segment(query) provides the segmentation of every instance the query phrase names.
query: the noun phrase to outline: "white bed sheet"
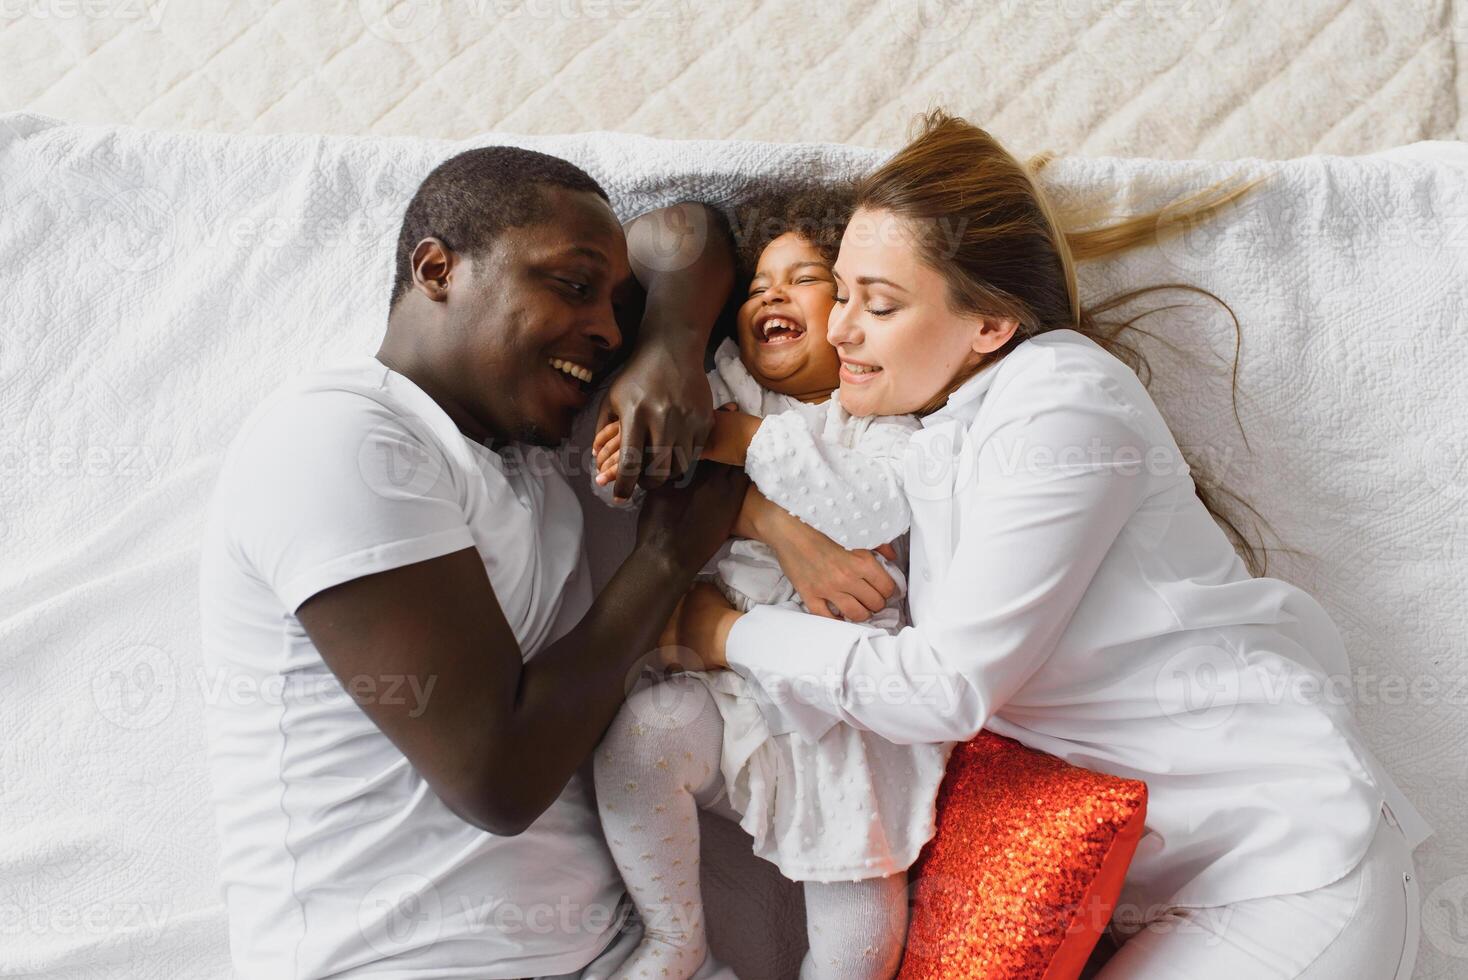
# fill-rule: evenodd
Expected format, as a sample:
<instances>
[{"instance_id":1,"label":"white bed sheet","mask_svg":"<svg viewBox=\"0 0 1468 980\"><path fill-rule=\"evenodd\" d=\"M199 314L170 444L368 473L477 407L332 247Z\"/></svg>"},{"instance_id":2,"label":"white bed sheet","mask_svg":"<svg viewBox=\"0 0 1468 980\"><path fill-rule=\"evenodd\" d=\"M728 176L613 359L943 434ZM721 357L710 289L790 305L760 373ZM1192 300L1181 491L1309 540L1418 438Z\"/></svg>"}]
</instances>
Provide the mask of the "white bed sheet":
<instances>
[{"instance_id":1,"label":"white bed sheet","mask_svg":"<svg viewBox=\"0 0 1468 980\"><path fill-rule=\"evenodd\" d=\"M0 116L0 266L5 326L0 341L0 684L6 709L0 715L0 973L71 977L223 977L229 973L199 719L204 697L227 697L199 669L195 574L200 521L225 446L252 405L288 375L375 348L385 315L393 243L401 210L421 176L461 145L413 139L177 134L63 124L36 115ZM1358 668L1358 711L1371 743L1439 832L1420 851L1426 930L1418 976L1462 976L1468 950L1449 911L1468 897L1468 792L1462 760L1468 745L1468 445L1468 169L1461 144L1425 144L1375 156L1219 165L1112 159L1059 160L1046 174L1061 199L1141 207L1241 172L1270 180L1225 220L1086 274L1087 295L1173 278L1208 287L1231 301L1245 328L1239 407L1253 452L1241 443L1228 406L1229 321L1205 306L1168 312L1147 323L1182 353L1151 342L1157 398L1182 444L1251 501L1301 554L1277 556L1274 571L1317 594L1339 625ZM570 137L481 137L558 152L602 180L624 217L680 197L732 202L760 175L852 175L879 155L845 146L686 141L597 134ZM786 893L738 922L747 976L777 976L790 965L789 946L755 947L755 914L776 925L799 921ZM749 892L752 871L715 865L722 893Z\"/></svg>"}]
</instances>

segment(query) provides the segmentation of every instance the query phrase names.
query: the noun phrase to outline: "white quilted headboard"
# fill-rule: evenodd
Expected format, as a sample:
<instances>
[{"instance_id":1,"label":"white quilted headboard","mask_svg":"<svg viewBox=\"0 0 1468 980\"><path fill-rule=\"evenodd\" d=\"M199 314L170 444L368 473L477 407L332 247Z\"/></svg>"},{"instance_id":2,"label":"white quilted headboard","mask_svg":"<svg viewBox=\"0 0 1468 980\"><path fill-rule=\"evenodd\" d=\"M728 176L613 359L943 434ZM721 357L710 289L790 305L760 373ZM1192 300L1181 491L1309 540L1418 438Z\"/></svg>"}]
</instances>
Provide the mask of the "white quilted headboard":
<instances>
[{"instance_id":1,"label":"white quilted headboard","mask_svg":"<svg viewBox=\"0 0 1468 980\"><path fill-rule=\"evenodd\" d=\"M779 0L232 0L0 0L0 110L27 108L76 121L243 132L316 132L461 138L488 131L542 133L612 130L675 138L739 138L778 141L827 140L893 148L915 113L937 102L968 116L1018 149L1171 158L1287 157L1316 152L1351 154L1464 135L1468 0L812 0L795 7Z\"/></svg>"}]
</instances>

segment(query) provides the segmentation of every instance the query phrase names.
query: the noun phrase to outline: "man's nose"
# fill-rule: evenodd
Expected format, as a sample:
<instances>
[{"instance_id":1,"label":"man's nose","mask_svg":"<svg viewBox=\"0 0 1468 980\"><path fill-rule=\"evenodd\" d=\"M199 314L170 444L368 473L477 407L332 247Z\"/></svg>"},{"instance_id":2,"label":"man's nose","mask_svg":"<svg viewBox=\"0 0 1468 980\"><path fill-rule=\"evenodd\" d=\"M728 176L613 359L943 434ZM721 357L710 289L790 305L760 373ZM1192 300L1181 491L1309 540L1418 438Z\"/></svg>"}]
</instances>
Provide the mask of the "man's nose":
<instances>
[{"instance_id":1,"label":"man's nose","mask_svg":"<svg viewBox=\"0 0 1468 980\"><path fill-rule=\"evenodd\" d=\"M614 308L609 304L587 324L584 332L601 350L614 351L621 347L623 340L621 331L618 325Z\"/></svg>"}]
</instances>

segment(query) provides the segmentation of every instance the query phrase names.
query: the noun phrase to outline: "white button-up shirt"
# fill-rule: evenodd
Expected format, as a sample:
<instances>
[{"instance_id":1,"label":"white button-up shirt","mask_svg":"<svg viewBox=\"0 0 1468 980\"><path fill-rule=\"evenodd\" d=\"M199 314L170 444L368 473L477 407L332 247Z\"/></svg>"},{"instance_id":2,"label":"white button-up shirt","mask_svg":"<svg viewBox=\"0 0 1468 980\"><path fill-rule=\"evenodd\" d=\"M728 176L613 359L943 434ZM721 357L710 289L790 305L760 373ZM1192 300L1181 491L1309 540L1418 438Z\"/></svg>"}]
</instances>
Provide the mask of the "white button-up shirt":
<instances>
[{"instance_id":1,"label":"white button-up shirt","mask_svg":"<svg viewBox=\"0 0 1468 980\"><path fill-rule=\"evenodd\" d=\"M1064 328L1033 337L965 383L912 439L905 466L905 489L912 506L910 604L912 626L892 635L860 625L765 606L742 616L728 637L729 666L762 687L773 720L815 738L838 719L901 743L971 739L982 727L1087 768L1145 781L1150 789L1147 828L1129 872L1122 904L1145 916L1170 906L1210 906L1321 887L1352 870L1369 845L1383 801L1389 803L1414 846L1430 832L1361 740L1340 688L1347 667L1340 634L1315 599L1285 581L1252 577L1195 492L1189 469L1164 420L1135 373L1084 335Z\"/></svg>"}]
</instances>

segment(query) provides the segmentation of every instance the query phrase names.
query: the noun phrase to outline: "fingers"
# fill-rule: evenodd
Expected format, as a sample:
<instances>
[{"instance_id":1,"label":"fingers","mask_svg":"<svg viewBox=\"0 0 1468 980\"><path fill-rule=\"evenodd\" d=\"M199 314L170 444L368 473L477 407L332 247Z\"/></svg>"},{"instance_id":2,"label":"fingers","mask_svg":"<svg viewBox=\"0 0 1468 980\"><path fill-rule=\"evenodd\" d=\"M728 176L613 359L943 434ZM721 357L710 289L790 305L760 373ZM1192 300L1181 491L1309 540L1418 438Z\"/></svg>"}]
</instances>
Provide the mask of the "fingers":
<instances>
[{"instance_id":1,"label":"fingers","mask_svg":"<svg viewBox=\"0 0 1468 980\"><path fill-rule=\"evenodd\" d=\"M594 438L592 446L593 453L600 459L600 449L606 442L620 434L620 423L616 420L612 420L599 428Z\"/></svg>"},{"instance_id":2,"label":"fingers","mask_svg":"<svg viewBox=\"0 0 1468 980\"><path fill-rule=\"evenodd\" d=\"M894 546L891 542L882 545L875 549L876 553L886 558L895 564L898 560L898 556Z\"/></svg>"},{"instance_id":3,"label":"fingers","mask_svg":"<svg viewBox=\"0 0 1468 980\"><path fill-rule=\"evenodd\" d=\"M643 450L647 442L647 427L640 412L635 412L630 420L626 419L622 420L623 426L621 447L618 458L613 494L614 498L621 500L630 499L642 470L642 461Z\"/></svg>"},{"instance_id":4,"label":"fingers","mask_svg":"<svg viewBox=\"0 0 1468 980\"><path fill-rule=\"evenodd\" d=\"M619 430L611 436L597 451L596 460L597 475L596 480L597 485L605 485L613 480L616 472L622 444Z\"/></svg>"},{"instance_id":5,"label":"fingers","mask_svg":"<svg viewBox=\"0 0 1468 980\"><path fill-rule=\"evenodd\" d=\"M866 563L862 573L865 583L880 593L884 601L890 600L897 590L896 582L888 572L880 563L872 552L864 552Z\"/></svg>"},{"instance_id":6,"label":"fingers","mask_svg":"<svg viewBox=\"0 0 1468 980\"><path fill-rule=\"evenodd\" d=\"M840 613L842 618L852 622L862 622L869 618L871 614L856 598L848 593L841 593L828 599L830 603L834 605Z\"/></svg>"},{"instance_id":7,"label":"fingers","mask_svg":"<svg viewBox=\"0 0 1468 980\"><path fill-rule=\"evenodd\" d=\"M813 594L807 595L801 592L801 599L805 604L810 614L824 618L833 619L839 618L838 613L834 608L830 607L823 597Z\"/></svg>"},{"instance_id":8,"label":"fingers","mask_svg":"<svg viewBox=\"0 0 1468 980\"><path fill-rule=\"evenodd\" d=\"M850 594L867 612L874 614L881 611L886 606L887 600L878 590L866 581L859 581L851 587Z\"/></svg>"},{"instance_id":9,"label":"fingers","mask_svg":"<svg viewBox=\"0 0 1468 980\"><path fill-rule=\"evenodd\" d=\"M713 415L709 414L690 421L687 427L687 436L683 449L685 454L679 461L681 471L679 477L690 471L696 464L713 431Z\"/></svg>"}]
</instances>

